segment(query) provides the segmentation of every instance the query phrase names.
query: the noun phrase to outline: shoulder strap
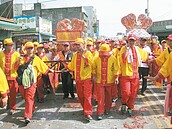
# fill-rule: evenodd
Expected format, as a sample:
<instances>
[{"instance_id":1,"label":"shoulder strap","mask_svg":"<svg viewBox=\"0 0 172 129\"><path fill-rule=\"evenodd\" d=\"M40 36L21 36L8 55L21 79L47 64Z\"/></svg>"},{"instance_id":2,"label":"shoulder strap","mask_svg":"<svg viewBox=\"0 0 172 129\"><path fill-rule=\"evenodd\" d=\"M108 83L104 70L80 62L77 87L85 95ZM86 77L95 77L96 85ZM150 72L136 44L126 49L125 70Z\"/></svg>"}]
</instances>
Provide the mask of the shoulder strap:
<instances>
[{"instance_id":1,"label":"shoulder strap","mask_svg":"<svg viewBox=\"0 0 172 129\"><path fill-rule=\"evenodd\" d=\"M34 56L35 55L31 56L29 60L27 60L29 61L25 63L25 70L27 68L29 64L33 61L34 57Z\"/></svg>"}]
</instances>

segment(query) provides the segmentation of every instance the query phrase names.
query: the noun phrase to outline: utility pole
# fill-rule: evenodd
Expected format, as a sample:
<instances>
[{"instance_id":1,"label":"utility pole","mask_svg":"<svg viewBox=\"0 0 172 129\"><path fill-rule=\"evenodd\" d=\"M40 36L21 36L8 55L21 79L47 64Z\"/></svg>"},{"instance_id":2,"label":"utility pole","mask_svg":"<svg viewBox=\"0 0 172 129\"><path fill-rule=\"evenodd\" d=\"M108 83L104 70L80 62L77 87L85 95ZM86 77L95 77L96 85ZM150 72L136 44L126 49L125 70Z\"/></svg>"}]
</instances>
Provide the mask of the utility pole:
<instances>
[{"instance_id":1,"label":"utility pole","mask_svg":"<svg viewBox=\"0 0 172 129\"><path fill-rule=\"evenodd\" d=\"M146 13L148 17L149 15L149 0L147 0L147 6Z\"/></svg>"}]
</instances>

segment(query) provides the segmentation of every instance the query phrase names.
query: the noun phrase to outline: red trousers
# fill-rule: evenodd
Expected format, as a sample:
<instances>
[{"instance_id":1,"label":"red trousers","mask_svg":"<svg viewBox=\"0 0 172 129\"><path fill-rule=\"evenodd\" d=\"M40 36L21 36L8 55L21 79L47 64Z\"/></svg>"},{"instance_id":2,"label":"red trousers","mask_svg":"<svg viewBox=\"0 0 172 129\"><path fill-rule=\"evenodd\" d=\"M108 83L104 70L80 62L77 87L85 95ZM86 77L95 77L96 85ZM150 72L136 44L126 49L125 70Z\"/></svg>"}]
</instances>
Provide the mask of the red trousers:
<instances>
[{"instance_id":1,"label":"red trousers","mask_svg":"<svg viewBox=\"0 0 172 129\"><path fill-rule=\"evenodd\" d=\"M84 111L84 115L92 115L92 100L91 102L92 98L92 83L91 79L87 79L87 80L80 81L76 81L76 89L79 100L82 106Z\"/></svg>"},{"instance_id":2,"label":"red trousers","mask_svg":"<svg viewBox=\"0 0 172 129\"><path fill-rule=\"evenodd\" d=\"M126 104L128 107L129 108L133 109L134 107L134 103L136 99L137 91L138 93L139 83L139 78L129 79L123 78L121 77L120 79L121 93L122 98L121 101L122 104Z\"/></svg>"},{"instance_id":3,"label":"red trousers","mask_svg":"<svg viewBox=\"0 0 172 129\"><path fill-rule=\"evenodd\" d=\"M110 111L112 103L112 98L111 100L112 96L112 86L97 86L97 96L98 100L97 113L99 115L104 114L105 109L106 111Z\"/></svg>"},{"instance_id":4,"label":"red trousers","mask_svg":"<svg viewBox=\"0 0 172 129\"><path fill-rule=\"evenodd\" d=\"M44 87L43 86L44 84L42 76L38 76L37 81L37 89L36 87L37 95L38 99L40 99L44 98Z\"/></svg>"},{"instance_id":5,"label":"red trousers","mask_svg":"<svg viewBox=\"0 0 172 129\"><path fill-rule=\"evenodd\" d=\"M35 109L34 101L34 97L36 90L36 84L32 84L29 88L26 89L25 90L23 86L19 86L19 89L22 96L25 100L25 105L24 118L32 118L32 115Z\"/></svg>"},{"instance_id":6,"label":"red trousers","mask_svg":"<svg viewBox=\"0 0 172 129\"><path fill-rule=\"evenodd\" d=\"M112 98L118 98L118 85L114 84L113 85L111 89L112 89Z\"/></svg>"},{"instance_id":7,"label":"red trousers","mask_svg":"<svg viewBox=\"0 0 172 129\"><path fill-rule=\"evenodd\" d=\"M12 109L16 109L16 96L18 92L18 84L16 80L8 80L8 83L10 92L8 96L8 100L9 108Z\"/></svg>"}]
</instances>

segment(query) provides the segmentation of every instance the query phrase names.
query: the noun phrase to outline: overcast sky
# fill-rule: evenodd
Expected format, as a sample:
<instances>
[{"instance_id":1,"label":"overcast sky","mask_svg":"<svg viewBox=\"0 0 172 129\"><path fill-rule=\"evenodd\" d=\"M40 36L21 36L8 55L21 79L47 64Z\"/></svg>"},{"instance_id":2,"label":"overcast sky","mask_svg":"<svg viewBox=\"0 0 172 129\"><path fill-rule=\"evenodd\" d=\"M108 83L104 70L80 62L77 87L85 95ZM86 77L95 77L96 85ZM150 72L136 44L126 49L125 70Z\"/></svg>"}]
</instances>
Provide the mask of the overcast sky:
<instances>
[{"instance_id":1,"label":"overcast sky","mask_svg":"<svg viewBox=\"0 0 172 129\"><path fill-rule=\"evenodd\" d=\"M49 8L64 7L83 6L93 6L96 10L98 19L100 20L100 35L105 35L109 37L115 36L117 32L125 32L125 28L121 23L121 18L124 16L128 15L130 13L134 13L137 18L139 14L144 14L147 7L147 1L149 1L149 5L150 19L151 17L153 21L167 20L172 19L172 0L36 0L15 0L15 3L24 3L25 5L23 9L32 7L33 9L33 4L27 4L30 3L39 2L43 2L44 8Z\"/></svg>"}]
</instances>

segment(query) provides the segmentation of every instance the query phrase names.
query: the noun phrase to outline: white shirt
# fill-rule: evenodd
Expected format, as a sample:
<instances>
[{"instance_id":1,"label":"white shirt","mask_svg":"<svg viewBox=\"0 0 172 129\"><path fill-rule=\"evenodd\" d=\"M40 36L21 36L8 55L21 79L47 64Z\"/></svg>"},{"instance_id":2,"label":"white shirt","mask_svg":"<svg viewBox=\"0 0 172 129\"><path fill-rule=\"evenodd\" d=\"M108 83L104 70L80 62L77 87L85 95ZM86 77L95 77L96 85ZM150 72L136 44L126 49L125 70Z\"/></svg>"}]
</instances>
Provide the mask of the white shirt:
<instances>
[{"instance_id":1,"label":"white shirt","mask_svg":"<svg viewBox=\"0 0 172 129\"><path fill-rule=\"evenodd\" d=\"M150 47L148 46L146 46L142 49L147 52L149 56L148 58L151 58L152 53ZM139 67L149 68L148 67L148 66L146 62L142 61Z\"/></svg>"}]
</instances>

